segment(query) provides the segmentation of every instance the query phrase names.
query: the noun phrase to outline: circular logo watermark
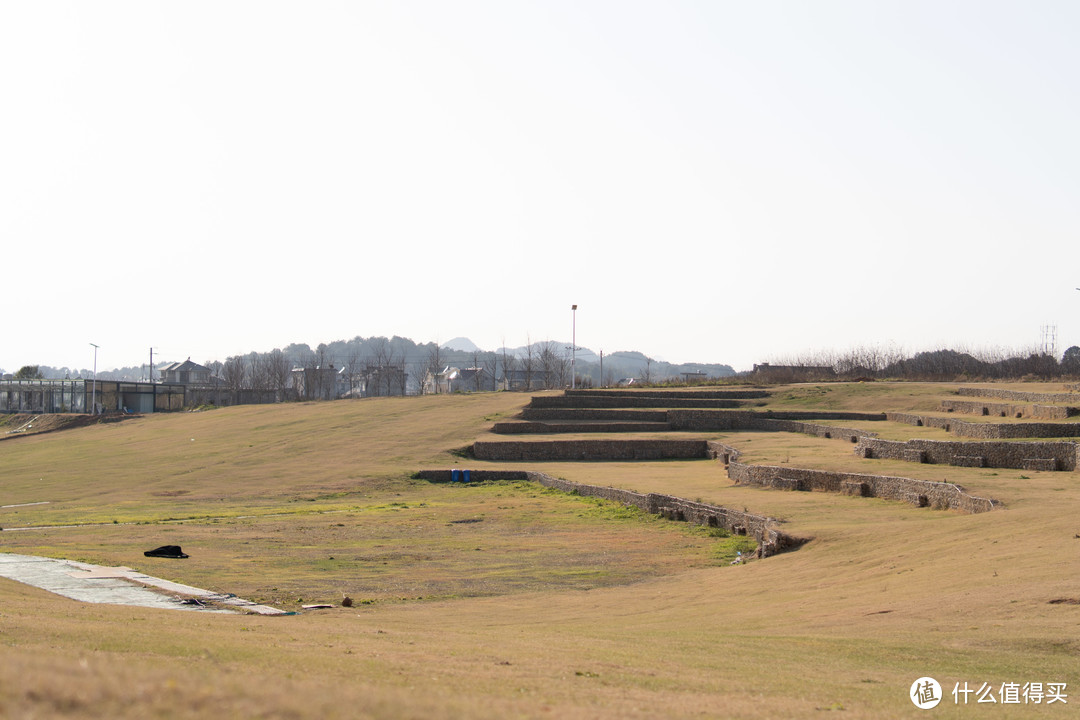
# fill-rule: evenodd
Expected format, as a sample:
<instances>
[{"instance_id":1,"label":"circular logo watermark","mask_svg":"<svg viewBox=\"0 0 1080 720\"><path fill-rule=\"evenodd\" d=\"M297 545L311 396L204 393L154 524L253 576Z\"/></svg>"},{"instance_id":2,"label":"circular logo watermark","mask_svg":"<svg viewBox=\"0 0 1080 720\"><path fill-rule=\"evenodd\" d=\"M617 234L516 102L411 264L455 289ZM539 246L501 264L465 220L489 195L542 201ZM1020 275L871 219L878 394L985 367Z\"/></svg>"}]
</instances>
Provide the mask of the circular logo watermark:
<instances>
[{"instance_id":1,"label":"circular logo watermark","mask_svg":"<svg viewBox=\"0 0 1080 720\"><path fill-rule=\"evenodd\" d=\"M921 677L914 682L911 686L909 696L915 706L921 709L930 709L936 707L940 702L942 698L942 690L940 685L934 678L928 677Z\"/></svg>"}]
</instances>

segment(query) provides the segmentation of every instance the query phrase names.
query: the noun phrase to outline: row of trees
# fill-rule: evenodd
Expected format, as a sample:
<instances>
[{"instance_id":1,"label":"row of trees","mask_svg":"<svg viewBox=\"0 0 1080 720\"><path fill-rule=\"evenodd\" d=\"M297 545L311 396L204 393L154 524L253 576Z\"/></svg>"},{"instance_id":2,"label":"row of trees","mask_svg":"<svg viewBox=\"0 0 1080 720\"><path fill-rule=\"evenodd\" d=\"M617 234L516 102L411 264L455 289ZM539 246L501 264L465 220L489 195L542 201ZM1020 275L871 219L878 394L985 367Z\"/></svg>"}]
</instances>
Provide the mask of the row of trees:
<instances>
[{"instance_id":1,"label":"row of trees","mask_svg":"<svg viewBox=\"0 0 1080 720\"><path fill-rule=\"evenodd\" d=\"M269 392L282 400L296 395L295 373L304 377L300 398L316 398L348 393L381 396L445 392L448 388L444 372L450 365L472 371L456 384L455 389L478 391L504 388L526 390L564 387L570 383L570 357L558 343L548 342L527 345L521 357L505 348L500 352L476 351L469 353L442 348L436 343L416 344L403 338L357 338L347 343L322 344L313 349L305 345L293 345L266 353L253 352L204 363L228 390L238 393L245 391ZM345 384L346 388L329 388L328 383Z\"/></svg>"},{"instance_id":2,"label":"row of trees","mask_svg":"<svg viewBox=\"0 0 1080 720\"><path fill-rule=\"evenodd\" d=\"M829 367L841 378L866 377L882 379L932 380L981 380L1028 379L1047 380L1080 378L1080 347L1072 346L1065 351L1060 359L1047 352L1038 350L1011 350L1003 348L976 350L941 349L908 355L898 348L861 347L840 353L827 352L803 355L779 361L775 364L796 368Z\"/></svg>"},{"instance_id":3,"label":"row of trees","mask_svg":"<svg viewBox=\"0 0 1080 720\"><path fill-rule=\"evenodd\" d=\"M329 397L328 382L344 382L351 394L392 395L444 392L447 385L433 382L447 366L472 369L454 388L472 391L506 389L525 391L567 387L571 381L571 356L568 347L552 341L528 343L522 348L467 352L442 348L436 343L419 344L397 336L340 340L313 348L300 343L263 353L254 352L205 363L226 389L236 392L252 391L278 399L295 397L294 368L305 370L305 397ZM1060 358L1046 351L996 348L977 350L940 349L909 354L896 347L864 346L841 352L820 352L772 360L771 381L786 381L777 368L793 368L791 380L824 380L836 377L924 380L1080 379L1080 346L1069 347ZM735 374L727 365L674 365L656 361L639 352L618 352L603 356L603 364L583 362L579 355L575 383L581 387L614 385L620 378L633 377L645 384L682 383L687 372L711 382ZM14 375L17 379L90 378L92 371L34 365L21 367ZM98 372L99 380L147 380L151 369L145 366ZM813 377L799 368L820 372L821 377Z\"/></svg>"},{"instance_id":4,"label":"row of trees","mask_svg":"<svg viewBox=\"0 0 1080 720\"><path fill-rule=\"evenodd\" d=\"M255 352L204 362L228 388L281 394L290 388L291 371L296 368L327 368L331 365L358 387L364 384L370 394L402 394L435 390L430 383L425 391L423 380L447 367L480 368L483 373L468 373L465 389L499 388L508 384L515 389L532 390L570 385L571 351L566 344L553 341L533 342L529 338L524 346L493 351L465 351L443 348L435 343L419 343L399 336L365 338L358 336L312 347L305 344L293 344L268 352ZM621 378L632 377L647 383L681 378L683 373L694 372L713 379L735 374L731 366L718 364L695 364L677 365L655 360L637 351L619 351L604 355L601 362L589 351L578 353L576 371L578 385L613 385ZM90 369L43 366L20 369L21 377L39 376L47 379L88 378L93 374ZM147 381L157 374L147 363L139 366L99 370L97 378L105 380Z\"/></svg>"},{"instance_id":5,"label":"row of trees","mask_svg":"<svg viewBox=\"0 0 1080 720\"><path fill-rule=\"evenodd\" d=\"M525 391L569 387L571 380L571 357L566 348L555 342L529 343L517 353L504 348L499 352L477 351L469 353L444 349L433 343L418 345L399 339L373 338L345 345L346 353L327 344L313 349L302 346L232 357L223 362L207 363L229 389L271 391L279 399L288 398L293 367L310 371L305 376L321 384L339 376L353 393L374 396L435 393L449 390L442 374L448 365L471 370L452 389L475 391L506 389ZM907 354L896 348L859 347L845 352L818 353L786 359L777 364L794 368L830 368L837 378L858 378L927 380L1080 379L1080 347L1072 346L1059 358L1036 350L1012 351L1007 349L961 350L943 349ZM636 376L644 384L679 381L683 378L657 372L657 362L642 355ZM616 379L608 369L601 383L595 383L592 373L597 368L578 366L576 385L587 388L595 384L613 385ZM320 385L306 387L304 397L328 397L327 388Z\"/></svg>"}]
</instances>

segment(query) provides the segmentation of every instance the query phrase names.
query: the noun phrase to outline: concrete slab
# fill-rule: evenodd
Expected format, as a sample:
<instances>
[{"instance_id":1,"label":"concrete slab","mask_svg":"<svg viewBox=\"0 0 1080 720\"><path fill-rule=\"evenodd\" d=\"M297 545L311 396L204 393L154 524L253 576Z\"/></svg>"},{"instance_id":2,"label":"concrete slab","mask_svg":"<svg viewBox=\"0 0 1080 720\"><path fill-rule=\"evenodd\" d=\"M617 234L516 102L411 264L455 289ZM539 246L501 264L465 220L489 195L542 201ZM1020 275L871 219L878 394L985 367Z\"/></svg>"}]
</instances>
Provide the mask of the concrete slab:
<instances>
[{"instance_id":1,"label":"concrete slab","mask_svg":"<svg viewBox=\"0 0 1080 720\"><path fill-rule=\"evenodd\" d=\"M81 570L68 573L71 577L78 579L86 579L123 578L129 577L133 571L129 568L121 566L113 568L103 567L93 570Z\"/></svg>"},{"instance_id":2,"label":"concrete slab","mask_svg":"<svg viewBox=\"0 0 1080 720\"><path fill-rule=\"evenodd\" d=\"M253 603L231 595L213 592L160 579L123 567L110 568L72 561L0 552L0 576L40 588L59 595L83 602L115 604L175 610L226 613L243 611L266 615L283 615L288 613L278 609ZM166 594L158 590L175 593L199 600L237 607L236 611L192 603Z\"/></svg>"}]
</instances>

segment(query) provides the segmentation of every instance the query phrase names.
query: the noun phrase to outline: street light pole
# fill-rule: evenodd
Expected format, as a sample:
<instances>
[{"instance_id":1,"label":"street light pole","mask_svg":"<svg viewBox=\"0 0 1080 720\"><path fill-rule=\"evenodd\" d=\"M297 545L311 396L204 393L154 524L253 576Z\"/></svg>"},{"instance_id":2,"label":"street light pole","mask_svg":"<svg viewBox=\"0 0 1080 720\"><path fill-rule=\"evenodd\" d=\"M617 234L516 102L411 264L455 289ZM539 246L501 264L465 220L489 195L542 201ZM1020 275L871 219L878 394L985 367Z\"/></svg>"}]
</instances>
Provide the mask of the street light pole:
<instances>
[{"instance_id":1,"label":"street light pole","mask_svg":"<svg viewBox=\"0 0 1080 720\"><path fill-rule=\"evenodd\" d=\"M96 377L97 355L97 351L99 346L93 343L89 343L94 347L94 373L92 387L92 414L97 414L96 410Z\"/></svg>"},{"instance_id":2,"label":"street light pole","mask_svg":"<svg viewBox=\"0 0 1080 720\"><path fill-rule=\"evenodd\" d=\"M572 304L572 360L571 365L572 389L576 389L576 316L577 304Z\"/></svg>"}]
</instances>

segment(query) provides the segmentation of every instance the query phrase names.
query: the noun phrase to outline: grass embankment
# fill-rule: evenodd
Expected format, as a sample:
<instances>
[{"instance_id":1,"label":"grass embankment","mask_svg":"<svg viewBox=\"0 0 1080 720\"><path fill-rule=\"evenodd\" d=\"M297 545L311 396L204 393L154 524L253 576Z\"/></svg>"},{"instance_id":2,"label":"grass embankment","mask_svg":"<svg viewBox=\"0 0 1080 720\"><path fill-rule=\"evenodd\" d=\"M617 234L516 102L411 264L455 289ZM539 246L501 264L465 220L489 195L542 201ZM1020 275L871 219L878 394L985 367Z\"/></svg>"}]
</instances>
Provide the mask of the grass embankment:
<instances>
[{"instance_id":1,"label":"grass embankment","mask_svg":"<svg viewBox=\"0 0 1080 720\"><path fill-rule=\"evenodd\" d=\"M912 680L926 674L941 680L948 697L934 712L947 718L975 711L951 705L953 682L1075 682L1079 605L1054 601L1080 598L1079 492L1076 474L902 466L855 458L845 442L781 434L730 433L724 439L763 461L833 463L858 471L909 475L923 468L1005 501L1006 509L970 516L872 499L734 487L714 462L535 464L528 467L582 482L664 492L786 519L786 530L815 538L799 551L733 568L717 556L719 541L704 532L518 483L463 488L408 480L418 467L481 466L449 453L482 435L494 420L512 416L527 398L496 394L226 409L74 430L0 443L1 504L50 502L0 511L4 527L81 524L77 527L0 532L4 549L126 565L175 580L286 604L353 597L357 606L282 618L211 616L77 603L0 580L0 715L7 716L458 717L809 717L842 710L843 717L907 717L919 713L906 697ZM847 398L827 409L917 410L933 403L920 387L871 383L841 390ZM182 544L193 556L184 562L142 558L141 550L164 543ZM1068 707L1026 705L1024 715L1062 716ZM981 705L980 714L1007 714L1011 707Z\"/></svg>"}]
</instances>

